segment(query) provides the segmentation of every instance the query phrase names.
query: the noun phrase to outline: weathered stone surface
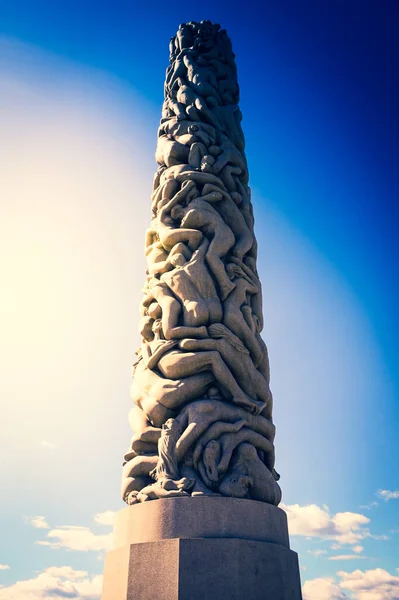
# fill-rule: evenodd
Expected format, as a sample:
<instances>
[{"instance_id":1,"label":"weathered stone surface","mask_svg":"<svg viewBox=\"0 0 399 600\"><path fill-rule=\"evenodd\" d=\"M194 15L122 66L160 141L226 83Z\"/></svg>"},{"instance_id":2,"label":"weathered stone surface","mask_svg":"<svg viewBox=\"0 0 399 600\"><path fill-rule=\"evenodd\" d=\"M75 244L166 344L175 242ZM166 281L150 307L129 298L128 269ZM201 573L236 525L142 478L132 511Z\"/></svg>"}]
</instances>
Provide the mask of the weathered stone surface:
<instances>
[{"instance_id":1,"label":"weathered stone surface","mask_svg":"<svg viewBox=\"0 0 399 600\"><path fill-rule=\"evenodd\" d=\"M301 600L299 573L296 553L280 545L249 540L226 539L179 540L179 593L178 600L279 600Z\"/></svg>"},{"instance_id":2,"label":"weathered stone surface","mask_svg":"<svg viewBox=\"0 0 399 600\"><path fill-rule=\"evenodd\" d=\"M219 497L198 496L185 498L167 499L139 504L125 508L118 512L115 518L113 548L115 549L135 543L141 543L176 538L237 538L276 543L289 548L289 544L286 513L281 509L269 504L249 500Z\"/></svg>"},{"instance_id":3,"label":"weathered stone surface","mask_svg":"<svg viewBox=\"0 0 399 600\"><path fill-rule=\"evenodd\" d=\"M152 217L146 236L147 277L140 309L141 346L137 352L131 393L134 407L129 417L134 433L123 467L122 497L129 505L151 500L202 495L247 498L278 506L282 497L275 468L274 433L268 352L260 334L263 328L262 291L256 268L257 247L242 128L236 68L230 40L218 24L202 21L182 24L170 44L170 65L166 71L165 96L156 152L158 165L152 197Z\"/></svg>"},{"instance_id":4,"label":"weathered stone surface","mask_svg":"<svg viewBox=\"0 0 399 600\"><path fill-rule=\"evenodd\" d=\"M296 553L281 545L250 540L230 538L190 538L133 544L108 553L105 572L105 579L108 583L108 588L103 592L102 600L242 600L302 600L297 557ZM112 588L112 574L117 573L119 564L125 565L129 560L129 574L126 589Z\"/></svg>"}]
</instances>

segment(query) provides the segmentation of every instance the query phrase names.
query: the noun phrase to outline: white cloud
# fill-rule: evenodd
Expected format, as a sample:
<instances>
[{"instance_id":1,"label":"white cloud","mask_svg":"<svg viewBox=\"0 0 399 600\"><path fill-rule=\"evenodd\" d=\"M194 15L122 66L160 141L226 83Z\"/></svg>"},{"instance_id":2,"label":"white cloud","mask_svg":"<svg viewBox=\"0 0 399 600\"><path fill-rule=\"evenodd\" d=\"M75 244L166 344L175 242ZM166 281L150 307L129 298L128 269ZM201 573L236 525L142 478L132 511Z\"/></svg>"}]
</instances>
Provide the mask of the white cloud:
<instances>
[{"instance_id":1,"label":"white cloud","mask_svg":"<svg viewBox=\"0 0 399 600\"><path fill-rule=\"evenodd\" d=\"M107 525L111 526L114 524L115 512L111 511L106 511L101 513L97 513L94 517L95 522L100 524L103 525Z\"/></svg>"},{"instance_id":2,"label":"white cloud","mask_svg":"<svg viewBox=\"0 0 399 600\"><path fill-rule=\"evenodd\" d=\"M365 559L368 557L364 556L360 556L357 554L343 554L341 555L337 555L329 557L328 560L332 561L343 560Z\"/></svg>"},{"instance_id":3,"label":"white cloud","mask_svg":"<svg viewBox=\"0 0 399 600\"><path fill-rule=\"evenodd\" d=\"M67 598L83 600L100 600L102 584L102 576L98 575L93 576L89 576L86 571L77 571L68 566L63 567L49 567L39 574L34 578L17 582L10 586L0 587L0 600L59 600L62 598Z\"/></svg>"},{"instance_id":4,"label":"white cloud","mask_svg":"<svg viewBox=\"0 0 399 600\"><path fill-rule=\"evenodd\" d=\"M352 550L354 551L352 552L358 553L358 554L363 552L364 548L364 547L360 545L355 545L357 546L353 546Z\"/></svg>"},{"instance_id":5,"label":"white cloud","mask_svg":"<svg viewBox=\"0 0 399 600\"><path fill-rule=\"evenodd\" d=\"M311 580L305 582L302 589L303 595L303 600L347 600L347 596L337 585L332 578L324 577L326 578L319 578Z\"/></svg>"},{"instance_id":6,"label":"white cloud","mask_svg":"<svg viewBox=\"0 0 399 600\"><path fill-rule=\"evenodd\" d=\"M384 569L378 568L366 571L356 570L351 573L340 571L337 573L341 579L340 587L351 592L356 600L397 600L399 597L399 575L392 575Z\"/></svg>"},{"instance_id":7,"label":"white cloud","mask_svg":"<svg viewBox=\"0 0 399 600\"><path fill-rule=\"evenodd\" d=\"M80 579L87 576L87 572L80 570L75 570L69 566L64 566L60 567L51 567L47 568L45 572L52 576L57 577L65 578L73 580Z\"/></svg>"},{"instance_id":8,"label":"white cloud","mask_svg":"<svg viewBox=\"0 0 399 600\"><path fill-rule=\"evenodd\" d=\"M394 499L399 499L399 490L392 491L390 490L383 490L381 489L376 492L377 496L387 502L388 501Z\"/></svg>"},{"instance_id":9,"label":"white cloud","mask_svg":"<svg viewBox=\"0 0 399 600\"><path fill-rule=\"evenodd\" d=\"M49 529L50 527L46 521L44 516L34 516L36 517L32 517L26 518L27 522L31 524L34 528L43 529Z\"/></svg>"},{"instance_id":10,"label":"white cloud","mask_svg":"<svg viewBox=\"0 0 399 600\"><path fill-rule=\"evenodd\" d=\"M321 555L327 554L327 550L317 549L315 550L308 550L308 553L311 554L316 557L323 556Z\"/></svg>"},{"instance_id":11,"label":"white cloud","mask_svg":"<svg viewBox=\"0 0 399 600\"><path fill-rule=\"evenodd\" d=\"M333 578L328 577L305 581L303 588L303 600L346 600L350 597L344 592L348 592L353 600L398 600L399 596L399 569L397 569L398 575L393 575L381 568L364 571L357 569L351 573L344 571L338 571L337 574L340 579L337 583Z\"/></svg>"},{"instance_id":12,"label":"white cloud","mask_svg":"<svg viewBox=\"0 0 399 600\"><path fill-rule=\"evenodd\" d=\"M369 537L376 540L385 541L390 539L389 536L388 536L384 534L374 535L375 534L370 534Z\"/></svg>"},{"instance_id":13,"label":"white cloud","mask_svg":"<svg viewBox=\"0 0 399 600\"><path fill-rule=\"evenodd\" d=\"M79 526L60 526L50 530L47 535L48 540L42 541L37 541L36 544L50 547L56 549L64 548L69 550L80 551L98 551L107 550L111 547L112 533L101 535L96 534L87 527Z\"/></svg>"},{"instance_id":14,"label":"white cloud","mask_svg":"<svg viewBox=\"0 0 399 600\"><path fill-rule=\"evenodd\" d=\"M10 566L6 564L0 564L0 570L9 570L10 568Z\"/></svg>"},{"instance_id":15,"label":"white cloud","mask_svg":"<svg viewBox=\"0 0 399 600\"><path fill-rule=\"evenodd\" d=\"M102 534L98 534L92 531L89 527L81 526L58 526L50 529L50 527L43 516L36 516L25 519L34 527L40 529L48 529L47 535L47 539L38 541L37 540L36 544L56 549L64 548L68 550L79 551L83 552L90 551L95 551L100 552L108 550L111 545L112 533ZM112 526L115 513L112 511L105 511L94 516L94 521L99 524L107 526Z\"/></svg>"},{"instance_id":16,"label":"white cloud","mask_svg":"<svg viewBox=\"0 0 399 600\"><path fill-rule=\"evenodd\" d=\"M374 501L372 501L372 502L366 505L360 505L360 509L370 510L378 506L378 502Z\"/></svg>"},{"instance_id":17,"label":"white cloud","mask_svg":"<svg viewBox=\"0 0 399 600\"><path fill-rule=\"evenodd\" d=\"M338 545L347 544L355 544L364 538L369 536L369 530L364 526L371 522L369 518L361 514L349 512L336 513L335 515L330 514L329 508L326 506L320 507L314 504L305 506L295 505L286 505L282 504L281 506L286 512L288 517L290 534L308 537L317 537L334 540Z\"/></svg>"}]
</instances>

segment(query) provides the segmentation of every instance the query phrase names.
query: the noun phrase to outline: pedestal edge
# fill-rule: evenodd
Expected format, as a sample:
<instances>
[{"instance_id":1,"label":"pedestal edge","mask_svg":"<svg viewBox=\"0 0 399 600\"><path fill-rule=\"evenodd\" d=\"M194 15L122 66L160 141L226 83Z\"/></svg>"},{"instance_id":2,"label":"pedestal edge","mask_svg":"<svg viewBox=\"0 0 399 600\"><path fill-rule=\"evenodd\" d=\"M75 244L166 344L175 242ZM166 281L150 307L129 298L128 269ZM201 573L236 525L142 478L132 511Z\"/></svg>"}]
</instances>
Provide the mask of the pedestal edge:
<instances>
[{"instance_id":1,"label":"pedestal edge","mask_svg":"<svg viewBox=\"0 0 399 600\"><path fill-rule=\"evenodd\" d=\"M275 506L251 500L221 497L196 496L198 497L160 499L127 507L118 512L115 519L113 549L131 544L172 539L205 538L233 538L276 543L289 548L287 517L283 510Z\"/></svg>"}]
</instances>

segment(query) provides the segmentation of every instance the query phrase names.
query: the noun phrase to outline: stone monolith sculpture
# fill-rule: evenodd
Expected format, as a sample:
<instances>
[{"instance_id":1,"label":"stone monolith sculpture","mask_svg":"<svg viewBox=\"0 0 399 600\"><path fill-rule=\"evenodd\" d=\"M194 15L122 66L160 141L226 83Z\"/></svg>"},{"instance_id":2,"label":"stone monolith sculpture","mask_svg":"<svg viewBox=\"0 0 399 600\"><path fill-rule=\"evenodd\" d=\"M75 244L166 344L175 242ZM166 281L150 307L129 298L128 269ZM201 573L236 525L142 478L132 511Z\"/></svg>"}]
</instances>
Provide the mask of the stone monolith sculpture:
<instances>
[{"instance_id":1,"label":"stone monolith sculpture","mask_svg":"<svg viewBox=\"0 0 399 600\"><path fill-rule=\"evenodd\" d=\"M236 68L231 43L224 29L207 21L183 23L170 43L170 64L166 72L164 101L156 151L157 170L152 193L152 215L145 241L147 273L140 309L140 344L134 366L131 393L133 404L129 418L134 433L124 459L121 496L128 506L117 515L114 534L114 549L107 555L104 580L103 600L206 600L210 599L299 600L301 596L297 555L289 549L286 514L277 507L282 497L276 470L268 353L261 335L263 325L261 285L256 268L257 248L242 129Z\"/></svg>"}]
</instances>

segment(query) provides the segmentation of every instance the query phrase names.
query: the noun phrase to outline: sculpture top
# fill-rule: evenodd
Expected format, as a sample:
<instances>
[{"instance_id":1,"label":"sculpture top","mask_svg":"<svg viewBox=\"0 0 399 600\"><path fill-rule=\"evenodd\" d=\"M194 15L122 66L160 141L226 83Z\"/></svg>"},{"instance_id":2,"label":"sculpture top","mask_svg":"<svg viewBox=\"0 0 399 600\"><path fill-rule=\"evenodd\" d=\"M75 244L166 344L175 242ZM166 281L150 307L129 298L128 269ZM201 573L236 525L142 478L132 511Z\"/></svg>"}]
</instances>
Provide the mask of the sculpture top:
<instances>
[{"instance_id":1,"label":"sculpture top","mask_svg":"<svg viewBox=\"0 0 399 600\"><path fill-rule=\"evenodd\" d=\"M181 23L176 35L170 40L170 65L167 69L164 90L165 99L161 122L174 116L178 121L188 119L194 121L202 121L231 137L233 134L233 141L241 151L244 147L244 137L241 130L231 132L232 124L231 116L235 112L235 121L240 122L241 116L237 106L239 99L239 88L237 80L237 72L231 42L225 30L208 21ZM222 109L230 107L227 111Z\"/></svg>"},{"instance_id":2,"label":"sculpture top","mask_svg":"<svg viewBox=\"0 0 399 600\"><path fill-rule=\"evenodd\" d=\"M201 56L204 61L209 61L211 65L216 62L228 64L236 77L235 55L232 49L232 45L225 29L221 29L219 24L213 24L209 21L196 22L192 21L191 22L180 24L177 33L170 41L170 62L172 65L180 53L189 50L193 56ZM237 95L236 103L239 100Z\"/></svg>"}]
</instances>

